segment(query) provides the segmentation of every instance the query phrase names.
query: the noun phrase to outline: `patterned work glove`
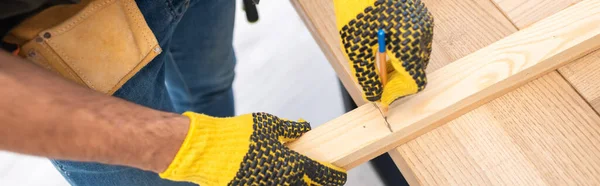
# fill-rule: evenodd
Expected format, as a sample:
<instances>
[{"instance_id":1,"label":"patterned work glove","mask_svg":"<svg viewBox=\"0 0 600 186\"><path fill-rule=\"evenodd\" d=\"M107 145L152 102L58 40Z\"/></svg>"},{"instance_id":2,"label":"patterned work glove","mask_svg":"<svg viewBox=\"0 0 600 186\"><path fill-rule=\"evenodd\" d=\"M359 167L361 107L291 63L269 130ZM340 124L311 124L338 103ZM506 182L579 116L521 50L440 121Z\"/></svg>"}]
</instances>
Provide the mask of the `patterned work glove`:
<instances>
[{"instance_id":1,"label":"patterned work glove","mask_svg":"<svg viewBox=\"0 0 600 186\"><path fill-rule=\"evenodd\" d=\"M304 133L310 130L309 122L301 121L297 122L287 120L265 113L257 113L228 118L217 118L191 112L187 112L182 114L190 118L191 122L189 131L179 151L170 165L160 176L166 179L192 182L202 186L225 185L343 185L346 180L346 171L330 164L318 162L287 148L283 143L291 141L299 137Z\"/></svg>"},{"instance_id":2,"label":"patterned work glove","mask_svg":"<svg viewBox=\"0 0 600 186\"><path fill-rule=\"evenodd\" d=\"M421 0L334 0L335 11L339 33L341 37L341 45L357 81L361 85L363 92L363 98L369 101L378 101L387 106L397 99L423 90L427 83L425 72L430 57L433 31L433 18ZM386 51L388 57L387 66L387 84L383 88L376 64L375 58L378 47L377 34L380 28L385 31Z\"/></svg>"}]
</instances>

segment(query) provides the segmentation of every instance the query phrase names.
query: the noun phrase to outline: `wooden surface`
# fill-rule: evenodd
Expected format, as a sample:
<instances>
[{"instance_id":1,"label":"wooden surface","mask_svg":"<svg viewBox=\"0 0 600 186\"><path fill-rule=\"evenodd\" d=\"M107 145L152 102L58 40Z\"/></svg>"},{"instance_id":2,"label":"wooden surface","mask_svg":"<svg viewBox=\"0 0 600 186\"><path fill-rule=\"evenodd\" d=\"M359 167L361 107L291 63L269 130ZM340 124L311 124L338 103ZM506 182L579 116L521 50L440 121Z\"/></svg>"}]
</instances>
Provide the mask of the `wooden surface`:
<instances>
[{"instance_id":1,"label":"wooden surface","mask_svg":"<svg viewBox=\"0 0 600 186\"><path fill-rule=\"evenodd\" d=\"M538 21L570 6L581 1L579 0L492 0L497 6L515 26L520 29L524 28Z\"/></svg>"},{"instance_id":2,"label":"wooden surface","mask_svg":"<svg viewBox=\"0 0 600 186\"><path fill-rule=\"evenodd\" d=\"M544 78L540 78L457 119L400 147L391 154L395 156L402 156L401 160L406 162L415 175L420 185L599 185L600 167L599 145L600 119L558 73L554 72Z\"/></svg>"},{"instance_id":3,"label":"wooden surface","mask_svg":"<svg viewBox=\"0 0 600 186\"><path fill-rule=\"evenodd\" d=\"M549 178L553 176L564 179L580 179L585 175L597 175L598 165L577 167L570 167L573 172L565 173L560 166L547 162L572 163L582 163L577 159L546 159L542 161L533 162L537 155L580 158L586 154L596 154L597 141L586 136L582 136L581 132L571 132L567 137L557 138L554 133L531 131L530 124L537 124L540 130L555 130L551 128L571 127L581 123L593 126L599 124L598 117L567 83L555 72L526 85L521 88L471 112L390 152L399 167L409 167L409 175L413 175L415 179L409 179L413 185L532 185L561 184ZM460 30L478 23L465 22L458 25L451 25L447 30ZM577 151L562 148L554 144L574 144L579 146ZM513 25L497 23L496 27L515 29ZM524 138L531 134L542 140L536 141ZM446 12L460 12L469 10L455 9ZM565 102L556 102L566 97L572 100ZM427 5L439 3L438 1L426 1ZM493 33L484 29L479 32L487 33L493 36ZM471 47L478 43L471 43L461 47ZM476 17L486 16L485 14L471 14ZM593 132L597 129L593 128L582 133ZM518 143L508 143L516 140L523 140ZM533 101L534 105L522 101ZM502 123L506 128L497 127ZM449 47L445 50L457 50ZM598 161L592 157L589 161ZM522 133L506 132L509 130ZM539 173L545 177L534 175ZM464 18L456 17L457 21ZM571 126L559 125L565 123ZM554 90L558 88L563 90ZM538 148L529 148L533 146Z\"/></svg>"},{"instance_id":4,"label":"wooden surface","mask_svg":"<svg viewBox=\"0 0 600 186\"><path fill-rule=\"evenodd\" d=\"M381 144L383 140L392 133L386 124L382 114L374 104L369 103L362 106L314 129L305 134L299 139L286 146L305 155L322 161L329 162L347 169L351 169L362 163L367 161L385 152L390 149L383 149Z\"/></svg>"},{"instance_id":5,"label":"wooden surface","mask_svg":"<svg viewBox=\"0 0 600 186\"><path fill-rule=\"evenodd\" d=\"M596 51L566 66L559 69L559 71L565 79L569 81L574 88L581 94L596 111L598 113L600 113L600 56L600 51Z\"/></svg>"},{"instance_id":6,"label":"wooden surface","mask_svg":"<svg viewBox=\"0 0 600 186\"><path fill-rule=\"evenodd\" d=\"M469 54L515 32L516 29L509 27L499 27L496 25L510 25L511 23L505 19L501 12L496 9L490 1L475 0L430 0L424 2L433 15L435 20L434 37L434 44L432 52L432 58L427 70L428 74ZM462 25L467 23L469 25Z\"/></svg>"},{"instance_id":7,"label":"wooden surface","mask_svg":"<svg viewBox=\"0 0 600 186\"><path fill-rule=\"evenodd\" d=\"M329 0L308 0L311 2L295 0L291 0L292 3L300 16L329 61L336 61L336 63L330 63L344 86L355 102L359 106L367 103L362 97L361 91L362 89L352 78L353 74L351 72L350 67L341 49L338 33L335 22L335 17L333 7L333 1Z\"/></svg>"},{"instance_id":8,"label":"wooden surface","mask_svg":"<svg viewBox=\"0 0 600 186\"><path fill-rule=\"evenodd\" d=\"M363 137L357 134L367 134L358 129L362 126L355 121L346 118L360 118L360 112L366 112L370 113L368 117L377 116L377 113L373 114L375 107L369 109L364 106L359 109L364 111L354 111L336 121L325 124L326 128L322 127L312 130L289 147L314 158L326 161L330 161L339 166L350 168L369 159L362 156L374 157L379 154L373 154L405 142L460 114L473 108L498 95L543 73L556 68L570 59L585 53L596 47L600 41L600 27L587 27L600 20L600 6L600 2L586 1L586 4L571 8L569 12L565 12L551 17L534 26L505 38L491 45L434 72L430 74L430 87L421 93L403 100L393 105L388 120L394 132L386 136L380 121L375 122L368 120L360 121L379 128L373 138L370 134ZM345 121L349 127L344 127L344 122L339 121ZM465 127L465 132L473 129ZM301 149L297 144L304 144ZM333 138L339 142L331 142ZM334 133L327 133L332 129ZM351 132L339 132L346 130ZM448 135L453 134L449 130ZM488 5L493 6L490 1Z\"/></svg>"},{"instance_id":9,"label":"wooden surface","mask_svg":"<svg viewBox=\"0 0 600 186\"><path fill-rule=\"evenodd\" d=\"M600 57L600 52L595 52L559 69L560 74L581 94L596 111L598 113L600 113L600 87L598 84L598 80L600 77L600 63L596 62ZM580 0L562 0L558 1L554 0L531 0L527 1L517 0L494 0L500 10L504 12L515 25L518 29L522 29L533 23L538 21L575 3L580 2Z\"/></svg>"},{"instance_id":10,"label":"wooden surface","mask_svg":"<svg viewBox=\"0 0 600 186\"><path fill-rule=\"evenodd\" d=\"M521 31L506 37L484 48L439 69L429 75L429 85L427 89L417 95L399 101L390 108L390 114L387 120L391 125L396 139L410 139L423 133L430 131L432 127L442 124L470 110L483 104L489 100L505 93L509 90L560 66L570 60L574 59L595 49L600 45L600 25L595 23L600 22L600 1L587 1L564 11L547 18Z\"/></svg>"}]
</instances>

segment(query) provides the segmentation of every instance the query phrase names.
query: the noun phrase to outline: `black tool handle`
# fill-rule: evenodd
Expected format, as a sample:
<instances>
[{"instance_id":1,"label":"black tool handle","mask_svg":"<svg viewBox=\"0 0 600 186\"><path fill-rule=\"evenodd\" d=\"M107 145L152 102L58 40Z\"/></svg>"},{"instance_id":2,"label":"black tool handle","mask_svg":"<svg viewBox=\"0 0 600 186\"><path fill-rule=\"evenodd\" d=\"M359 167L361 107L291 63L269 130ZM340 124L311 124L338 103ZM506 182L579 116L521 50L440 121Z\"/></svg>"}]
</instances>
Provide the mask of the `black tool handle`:
<instances>
[{"instance_id":1,"label":"black tool handle","mask_svg":"<svg viewBox=\"0 0 600 186\"><path fill-rule=\"evenodd\" d=\"M245 12L246 12L246 16L248 21L252 23L256 22L259 18L257 8L255 2L259 2L256 0L243 0Z\"/></svg>"}]
</instances>

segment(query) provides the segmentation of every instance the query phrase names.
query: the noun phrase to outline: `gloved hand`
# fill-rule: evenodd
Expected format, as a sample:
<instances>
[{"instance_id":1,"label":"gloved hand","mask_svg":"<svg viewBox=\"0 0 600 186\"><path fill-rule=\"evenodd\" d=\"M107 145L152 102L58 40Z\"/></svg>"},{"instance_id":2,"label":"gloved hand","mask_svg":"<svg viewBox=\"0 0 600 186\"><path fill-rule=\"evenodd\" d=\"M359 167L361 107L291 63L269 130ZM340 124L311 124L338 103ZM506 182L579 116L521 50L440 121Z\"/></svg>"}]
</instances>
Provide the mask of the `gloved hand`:
<instances>
[{"instance_id":1,"label":"gloved hand","mask_svg":"<svg viewBox=\"0 0 600 186\"><path fill-rule=\"evenodd\" d=\"M191 112L187 112L182 114L190 118L191 122L189 131L181 147L173 161L165 171L159 174L163 178L172 180L193 182L202 186L225 185L343 185L346 180L346 171L330 164L317 162L288 148L283 143L296 139L311 129L308 122L302 121L297 122L284 119L265 113L256 113L228 118L217 118Z\"/></svg>"},{"instance_id":2,"label":"gloved hand","mask_svg":"<svg viewBox=\"0 0 600 186\"><path fill-rule=\"evenodd\" d=\"M378 101L387 106L397 99L423 90L427 83L425 71L430 57L433 32L433 18L423 3L419 0L334 0L335 13L343 51L349 62L356 81L361 85L363 92L363 98L369 101ZM380 28L386 32L386 52L389 60L387 62L388 83L383 88L376 64L375 56L378 48L377 35Z\"/></svg>"}]
</instances>

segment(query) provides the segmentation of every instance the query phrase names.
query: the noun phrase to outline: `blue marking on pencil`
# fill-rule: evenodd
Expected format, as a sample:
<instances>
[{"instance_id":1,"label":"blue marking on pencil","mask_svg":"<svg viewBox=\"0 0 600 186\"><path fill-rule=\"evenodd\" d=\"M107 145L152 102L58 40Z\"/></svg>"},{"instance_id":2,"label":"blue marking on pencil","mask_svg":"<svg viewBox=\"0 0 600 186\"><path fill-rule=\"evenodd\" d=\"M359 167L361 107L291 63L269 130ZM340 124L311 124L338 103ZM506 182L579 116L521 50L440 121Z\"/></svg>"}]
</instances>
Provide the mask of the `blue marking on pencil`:
<instances>
[{"instance_id":1,"label":"blue marking on pencil","mask_svg":"<svg viewBox=\"0 0 600 186\"><path fill-rule=\"evenodd\" d=\"M378 47L377 60L378 64L377 65L379 68L379 75L381 79L382 86L385 86L387 82L387 72L386 63L387 57L386 52L385 33L383 29L378 30Z\"/></svg>"},{"instance_id":2,"label":"blue marking on pencil","mask_svg":"<svg viewBox=\"0 0 600 186\"><path fill-rule=\"evenodd\" d=\"M382 86L383 89L387 83L387 66L386 62L387 58L386 51L385 32L383 29L379 29L378 34L377 32L378 38L378 50L377 59L379 70L379 75L381 80ZM388 107L388 106L382 104L381 110L384 117L385 118L387 119Z\"/></svg>"},{"instance_id":3,"label":"blue marking on pencil","mask_svg":"<svg viewBox=\"0 0 600 186\"><path fill-rule=\"evenodd\" d=\"M379 29L377 36L378 35L379 52L381 53L385 53L386 51L385 35L385 31L383 29Z\"/></svg>"}]
</instances>

